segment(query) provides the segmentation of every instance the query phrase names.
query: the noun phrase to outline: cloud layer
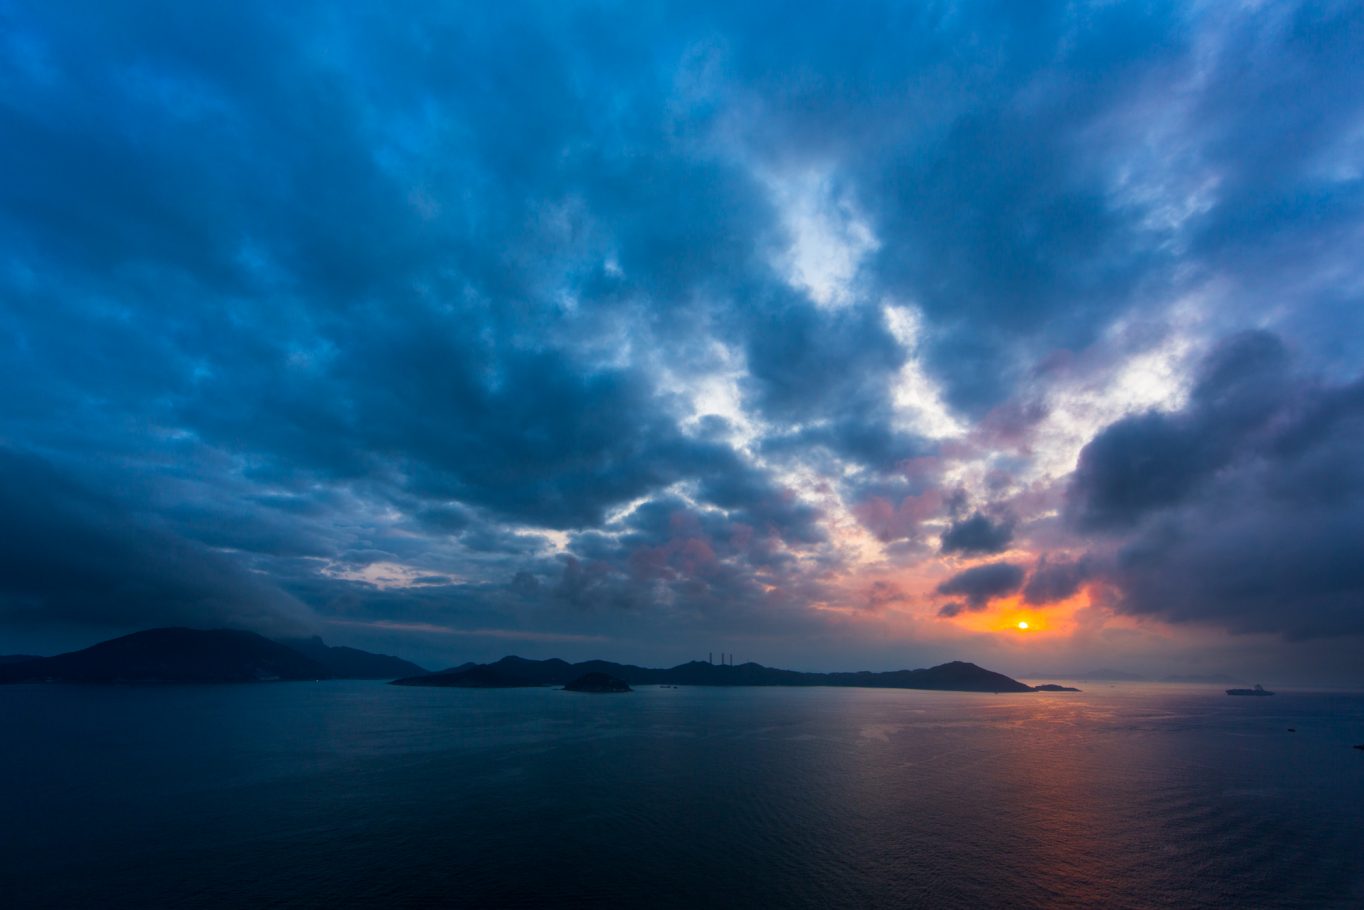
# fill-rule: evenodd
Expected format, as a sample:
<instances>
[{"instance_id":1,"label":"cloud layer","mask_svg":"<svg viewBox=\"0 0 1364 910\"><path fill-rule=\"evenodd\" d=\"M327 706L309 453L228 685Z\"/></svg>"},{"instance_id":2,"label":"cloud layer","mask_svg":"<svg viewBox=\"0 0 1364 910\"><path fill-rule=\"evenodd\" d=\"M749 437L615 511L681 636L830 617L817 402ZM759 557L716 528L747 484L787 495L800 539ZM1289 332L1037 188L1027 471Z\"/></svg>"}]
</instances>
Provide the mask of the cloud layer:
<instances>
[{"instance_id":1,"label":"cloud layer","mask_svg":"<svg viewBox=\"0 0 1364 910\"><path fill-rule=\"evenodd\" d=\"M18 629L134 628L163 622L310 625L353 637L408 634L452 659L508 637L682 657L737 637L770 656L817 654L842 667L884 644L956 655L961 621L1007 596L1042 611L1085 594L1104 616L1302 640L1363 634L1360 366L1363 362L1364 16L1357 4L1153 5L868 4L795 16L773 4L701 4L670 11L592 4L466 8L242 4L219 10L149 4L0 5L0 442L4 452L0 624Z\"/></svg>"}]
</instances>

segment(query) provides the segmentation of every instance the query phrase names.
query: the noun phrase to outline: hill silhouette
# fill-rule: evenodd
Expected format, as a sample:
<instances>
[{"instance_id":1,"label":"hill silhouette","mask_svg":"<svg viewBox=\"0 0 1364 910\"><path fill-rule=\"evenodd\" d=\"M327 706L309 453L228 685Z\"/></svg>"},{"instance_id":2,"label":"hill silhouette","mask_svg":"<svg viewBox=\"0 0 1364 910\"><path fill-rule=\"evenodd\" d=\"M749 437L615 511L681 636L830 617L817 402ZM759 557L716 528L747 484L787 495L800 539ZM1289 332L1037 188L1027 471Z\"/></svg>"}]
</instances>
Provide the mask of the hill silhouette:
<instances>
[{"instance_id":1,"label":"hill silhouette","mask_svg":"<svg viewBox=\"0 0 1364 910\"><path fill-rule=\"evenodd\" d=\"M394 684L411 686L488 687L495 680L498 687L563 685L587 673L599 673L618 678L630 685L783 686L834 686L986 692L1031 692L1033 687L968 662L955 661L925 669L871 672L812 673L766 667L753 662L730 666L694 661L663 670L598 660L570 663L561 659L535 660L509 656L490 664L462 667L395 680Z\"/></svg>"},{"instance_id":2,"label":"hill silhouette","mask_svg":"<svg viewBox=\"0 0 1364 910\"><path fill-rule=\"evenodd\" d=\"M378 654L343 646L327 646L319 636L303 639L281 639L280 642L319 664L335 678L354 679L390 679L429 672L425 668L406 660L393 656Z\"/></svg>"},{"instance_id":3,"label":"hill silhouette","mask_svg":"<svg viewBox=\"0 0 1364 910\"><path fill-rule=\"evenodd\" d=\"M415 664L395 657L344 647L329 647L319 638L278 642L249 631L222 629L161 628L142 631L96 644L85 649L49 657L27 657L20 655L0 659L0 683L37 682L69 682L92 683L126 682L203 683L325 679L385 679L427 671Z\"/></svg>"},{"instance_id":4,"label":"hill silhouette","mask_svg":"<svg viewBox=\"0 0 1364 910\"><path fill-rule=\"evenodd\" d=\"M143 631L106 641L85 649L51 657L0 665L0 682L25 682L48 681L94 683L123 682L242 682L325 678L331 676L324 667L293 649L251 632L236 630L198 630L183 628L163 628Z\"/></svg>"}]
</instances>

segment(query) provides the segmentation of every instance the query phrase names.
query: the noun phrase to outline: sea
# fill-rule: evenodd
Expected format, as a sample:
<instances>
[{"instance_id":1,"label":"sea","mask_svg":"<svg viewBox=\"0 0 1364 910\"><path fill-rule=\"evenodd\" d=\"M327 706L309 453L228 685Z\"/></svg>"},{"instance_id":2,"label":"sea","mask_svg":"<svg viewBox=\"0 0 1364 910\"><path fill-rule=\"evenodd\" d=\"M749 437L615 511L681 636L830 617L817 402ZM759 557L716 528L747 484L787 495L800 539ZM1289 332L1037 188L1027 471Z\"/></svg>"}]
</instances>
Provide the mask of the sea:
<instances>
[{"instance_id":1,"label":"sea","mask_svg":"<svg viewBox=\"0 0 1364 910\"><path fill-rule=\"evenodd\" d=\"M1213 687L1079 683L1084 692L1001 695L844 688L641 688L627 695L592 695L551 689L479 690L396 687L377 682L322 682L213 686L0 686L0 904L7 908L590 907L1297 908L1364 907L1364 750L1364 694L1283 691L1271 698L1234 698Z\"/></svg>"}]
</instances>

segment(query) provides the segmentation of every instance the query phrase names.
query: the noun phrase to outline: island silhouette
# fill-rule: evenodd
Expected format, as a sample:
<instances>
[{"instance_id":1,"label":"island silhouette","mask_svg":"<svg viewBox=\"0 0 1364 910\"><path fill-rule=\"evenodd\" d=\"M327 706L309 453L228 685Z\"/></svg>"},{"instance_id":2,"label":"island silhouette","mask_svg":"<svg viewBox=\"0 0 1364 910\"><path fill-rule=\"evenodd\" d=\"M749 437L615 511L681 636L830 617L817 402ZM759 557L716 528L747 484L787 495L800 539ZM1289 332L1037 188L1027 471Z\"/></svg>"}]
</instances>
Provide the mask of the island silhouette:
<instances>
[{"instance_id":1,"label":"island silhouette","mask_svg":"<svg viewBox=\"0 0 1364 910\"><path fill-rule=\"evenodd\" d=\"M669 668L649 668L600 660L572 663L556 658L537 661L512 655L490 664L467 664L437 672L393 680L394 685L466 688L508 688L565 685L587 674L604 674L630 685L752 686L827 686L913 689L1001 693L1034 692L1034 687L971 663L955 661L924 669L873 672L869 671L820 673L771 668L752 662L736 665L694 661Z\"/></svg>"}]
</instances>

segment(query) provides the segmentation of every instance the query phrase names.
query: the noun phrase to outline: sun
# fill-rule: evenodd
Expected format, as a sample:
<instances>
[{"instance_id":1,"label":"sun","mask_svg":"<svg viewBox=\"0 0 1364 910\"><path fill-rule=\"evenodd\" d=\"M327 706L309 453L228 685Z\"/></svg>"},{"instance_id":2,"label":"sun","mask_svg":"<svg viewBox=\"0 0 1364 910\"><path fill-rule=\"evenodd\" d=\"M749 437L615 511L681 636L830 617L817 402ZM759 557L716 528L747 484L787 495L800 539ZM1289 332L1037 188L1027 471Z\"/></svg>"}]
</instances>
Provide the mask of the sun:
<instances>
[{"instance_id":1,"label":"sun","mask_svg":"<svg viewBox=\"0 0 1364 910\"><path fill-rule=\"evenodd\" d=\"M1027 630L1029 627L1029 623L1026 621L1019 621L1017 624L1017 628L1021 630Z\"/></svg>"}]
</instances>

